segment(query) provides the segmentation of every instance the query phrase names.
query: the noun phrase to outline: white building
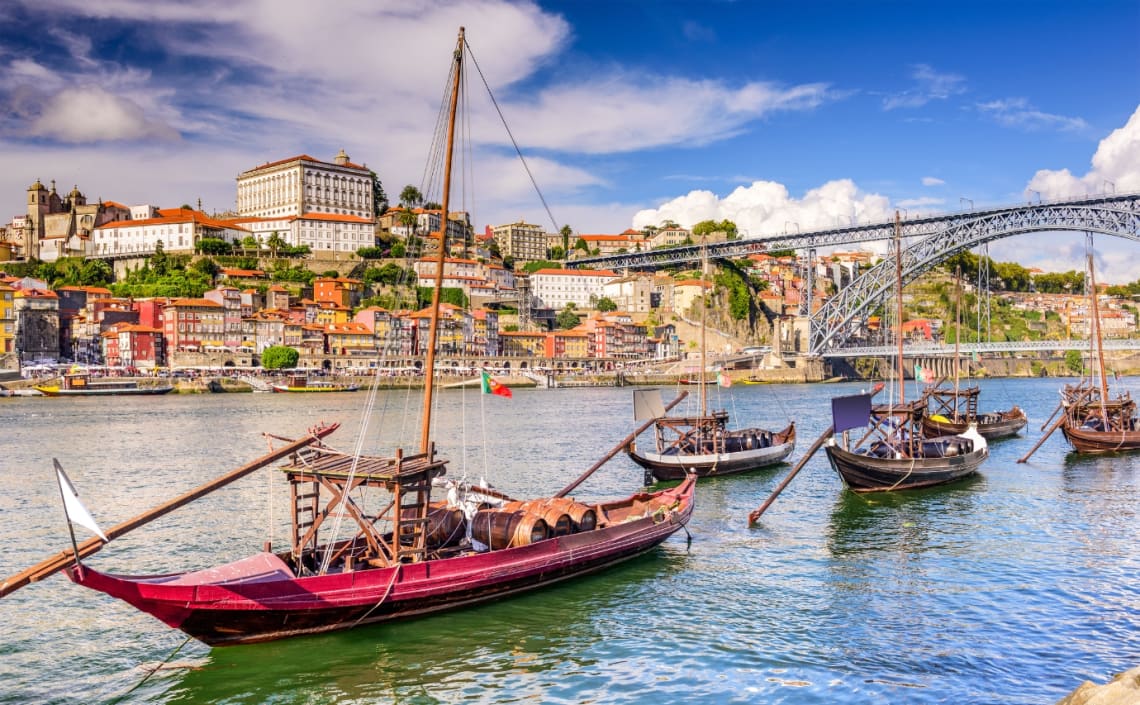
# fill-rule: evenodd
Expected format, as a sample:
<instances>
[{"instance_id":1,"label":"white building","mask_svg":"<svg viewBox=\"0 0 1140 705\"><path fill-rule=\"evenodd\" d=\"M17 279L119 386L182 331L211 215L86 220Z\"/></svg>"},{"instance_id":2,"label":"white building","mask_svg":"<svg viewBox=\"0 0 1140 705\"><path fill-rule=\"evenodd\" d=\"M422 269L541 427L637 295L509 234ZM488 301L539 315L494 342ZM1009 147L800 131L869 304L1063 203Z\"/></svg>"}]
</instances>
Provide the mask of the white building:
<instances>
[{"instance_id":1,"label":"white building","mask_svg":"<svg viewBox=\"0 0 1140 705\"><path fill-rule=\"evenodd\" d=\"M651 310L652 304L653 281L651 275L631 275L610 280L603 284L603 296L614 302L618 310L622 311L643 313Z\"/></svg>"},{"instance_id":2,"label":"white building","mask_svg":"<svg viewBox=\"0 0 1140 705\"><path fill-rule=\"evenodd\" d=\"M199 211L184 209L157 209L150 206L132 207L132 217L136 212L141 218L111 222L95 228L87 245L87 254L94 257L135 254L146 256L155 252L157 244L161 240L165 252L193 252L198 241L205 237L221 239L235 244L250 235L249 231L231 222L216 220Z\"/></svg>"},{"instance_id":3,"label":"white building","mask_svg":"<svg viewBox=\"0 0 1140 705\"><path fill-rule=\"evenodd\" d=\"M337 215L313 212L297 216L253 218L238 218L228 222L247 230L264 245L275 233L290 246L308 245L313 252L323 251L354 252L363 247L375 246L375 228L373 219L354 215Z\"/></svg>"},{"instance_id":4,"label":"white building","mask_svg":"<svg viewBox=\"0 0 1140 705\"><path fill-rule=\"evenodd\" d=\"M306 154L263 165L243 172L237 178L237 210L241 217L260 217L300 216L311 213L355 216L370 219L374 218L374 177L367 167L351 163L348 156L342 149L332 163L320 161Z\"/></svg>"},{"instance_id":5,"label":"white building","mask_svg":"<svg viewBox=\"0 0 1140 705\"><path fill-rule=\"evenodd\" d=\"M598 300L604 296L604 284L618 277L617 273L607 270L540 269L529 276L531 296L543 307L559 310L572 303L579 308L593 308Z\"/></svg>"}]
</instances>

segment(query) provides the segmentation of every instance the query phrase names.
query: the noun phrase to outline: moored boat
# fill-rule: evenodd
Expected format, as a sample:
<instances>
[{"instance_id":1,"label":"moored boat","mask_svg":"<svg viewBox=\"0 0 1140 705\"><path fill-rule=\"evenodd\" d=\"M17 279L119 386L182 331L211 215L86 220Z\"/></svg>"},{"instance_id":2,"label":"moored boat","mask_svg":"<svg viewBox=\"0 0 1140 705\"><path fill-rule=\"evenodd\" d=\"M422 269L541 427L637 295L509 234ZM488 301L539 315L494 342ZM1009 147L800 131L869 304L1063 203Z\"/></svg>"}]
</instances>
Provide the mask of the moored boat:
<instances>
[{"instance_id":1,"label":"moored boat","mask_svg":"<svg viewBox=\"0 0 1140 705\"><path fill-rule=\"evenodd\" d=\"M93 380L88 373L66 373L60 379L60 383L53 385L47 384L35 385L34 389L46 396L101 396L124 395L160 395L173 391L173 385L163 385L143 386L136 380L119 380L111 379Z\"/></svg>"},{"instance_id":2,"label":"moored boat","mask_svg":"<svg viewBox=\"0 0 1140 705\"><path fill-rule=\"evenodd\" d=\"M269 385L273 392L284 393L307 393L330 392L353 392L360 390L360 385L353 383L341 383L318 379L312 379L302 375L294 375L289 377L287 382Z\"/></svg>"},{"instance_id":3,"label":"moored boat","mask_svg":"<svg viewBox=\"0 0 1140 705\"><path fill-rule=\"evenodd\" d=\"M432 373L424 389L418 451L373 457L336 450L322 441L336 426L314 427L306 437L287 441L285 445L225 476L101 534L56 463L68 518L100 535L62 553L0 584L0 596L61 569L77 584L114 596L211 646L256 642L350 628L397 618L413 617L492 600L588 574L648 552L684 526L692 514L696 482L692 475L675 487L602 502L580 503L567 496L625 442L558 493L520 502L493 488L445 479L447 463L431 440L434 378ZM115 575L78 562L118 536L285 457L292 517L287 549L273 551L270 546L243 559L206 569L147 576ZM441 211L448 212L452 142L467 45L461 28L449 79L451 100ZM439 341L439 306L447 248L444 222L435 236L440 240L426 353L426 369L432 370ZM435 488L446 490L446 504L431 497ZM537 452L533 465L540 468L546 457Z\"/></svg>"},{"instance_id":4,"label":"moored boat","mask_svg":"<svg viewBox=\"0 0 1140 705\"><path fill-rule=\"evenodd\" d=\"M978 434L989 440L1004 438L1018 434L1029 423L1025 412L1015 404L1009 410L978 413L978 403L980 391L977 386L955 389L938 386L926 390L927 406L922 418L923 433L930 436L954 435L964 433L972 422L976 427Z\"/></svg>"}]
</instances>

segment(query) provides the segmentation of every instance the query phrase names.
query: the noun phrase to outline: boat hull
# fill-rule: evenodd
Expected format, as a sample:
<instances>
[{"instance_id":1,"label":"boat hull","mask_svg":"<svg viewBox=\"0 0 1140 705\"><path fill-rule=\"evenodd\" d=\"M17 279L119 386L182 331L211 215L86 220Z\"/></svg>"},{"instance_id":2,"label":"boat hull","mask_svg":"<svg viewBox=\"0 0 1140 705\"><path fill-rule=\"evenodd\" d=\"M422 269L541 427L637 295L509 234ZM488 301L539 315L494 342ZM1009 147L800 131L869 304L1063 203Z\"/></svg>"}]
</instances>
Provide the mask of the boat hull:
<instances>
[{"instance_id":1,"label":"boat hull","mask_svg":"<svg viewBox=\"0 0 1140 705\"><path fill-rule=\"evenodd\" d=\"M988 455L988 447L957 456L948 457L911 459L879 458L851 452L834 445L824 446L829 462L848 488L856 492L888 491L921 488L949 483L973 474Z\"/></svg>"},{"instance_id":2,"label":"boat hull","mask_svg":"<svg viewBox=\"0 0 1140 705\"><path fill-rule=\"evenodd\" d=\"M639 518L513 548L387 567L296 578L288 566L273 554L264 553L236 563L198 573L143 577L115 576L85 566L70 569L67 574L74 582L118 598L209 645L243 644L338 630L385 621L419 616L483 602L516 593L536 589L611 566L644 553L659 545L688 521L692 513L695 477L680 485L657 493L637 495L626 501L658 508ZM599 505L600 515L619 503Z\"/></svg>"},{"instance_id":3,"label":"boat hull","mask_svg":"<svg viewBox=\"0 0 1140 705\"><path fill-rule=\"evenodd\" d=\"M174 386L136 387L113 388L103 389L96 388L78 389L65 389L53 386L36 386L35 389L45 396L81 396L85 397L92 396L125 396L148 395L161 395L173 391Z\"/></svg>"},{"instance_id":4,"label":"boat hull","mask_svg":"<svg viewBox=\"0 0 1140 705\"><path fill-rule=\"evenodd\" d=\"M1135 451L1140 449L1140 431L1101 431L1067 423L1061 425L1062 433L1076 452L1090 454Z\"/></svg>"},{"instance_id":5,"label":"boat hull","mask_svg":"<svg viewBox=\"0 0 1140 705\"><path fill-rule=\"evenodd\" d=\"M991 421L979 420L976 425L979 435L988 440L1004 438L1018 434L1027 424L1027 417L1023 411L1019 409L1002 412L994 416L1000 416L999 420ZM969 422L939 421L925 415L922 419L922 427L925 435L935 437L939 436L960 435L968 429Z\"/></svg>"},{"instance_id":6,"label":"boat hull","mask_svg":"<svg viewBox=\"0 0 1140 705\"><path fill-rule=\"evenodd\" d=\"M360 385L353 384L351 385L329 386L306 386L302 387L282 385L270 385L273 392L282 393L323 393L346 392L354 392L360 390Z\"/></svg>"},{"instance_id":7,"label":"boat hull","mask_svg":"<svg viewBox=\"0 0 1140 705\"><path fill-rule=\"evenodd\" d=\"M710 477L736 474L761 468L781 462L793 452L795 447L794 425L790 425L774 435L778 442L766 447L719 453L689 454L668 454L640 451L633 445L627 447L627 453L633 461L648 471L656 481L669 481L683 479L689 472L699 477ZM756 429L754 434L761 434L762 430ZM735 431L739 435L745 431Z\"/></svg>"}]
</instances>

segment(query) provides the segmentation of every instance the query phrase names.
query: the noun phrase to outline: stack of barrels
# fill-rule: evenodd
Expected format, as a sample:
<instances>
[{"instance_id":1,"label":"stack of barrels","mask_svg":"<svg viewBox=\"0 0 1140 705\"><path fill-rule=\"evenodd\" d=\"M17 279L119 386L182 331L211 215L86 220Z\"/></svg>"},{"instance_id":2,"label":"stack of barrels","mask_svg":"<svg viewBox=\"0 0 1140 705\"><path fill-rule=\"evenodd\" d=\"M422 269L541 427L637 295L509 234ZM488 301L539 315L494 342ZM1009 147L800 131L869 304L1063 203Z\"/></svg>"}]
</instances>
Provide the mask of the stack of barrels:
<instances>
[{"instance_id":1,"label":"stack of barrels","mask_svg":"<svg viewBox=\"0 0 1140 705\"><path fill-rule=\"evenodd\" d=\"M500 508L478 510L472 522L472 537L490 546L492 550L531 544L550 538L594 529L597 525L596 512L590 507L566 498L545 498L519 502L508 502Z\"/></svg>"}]
</instances>

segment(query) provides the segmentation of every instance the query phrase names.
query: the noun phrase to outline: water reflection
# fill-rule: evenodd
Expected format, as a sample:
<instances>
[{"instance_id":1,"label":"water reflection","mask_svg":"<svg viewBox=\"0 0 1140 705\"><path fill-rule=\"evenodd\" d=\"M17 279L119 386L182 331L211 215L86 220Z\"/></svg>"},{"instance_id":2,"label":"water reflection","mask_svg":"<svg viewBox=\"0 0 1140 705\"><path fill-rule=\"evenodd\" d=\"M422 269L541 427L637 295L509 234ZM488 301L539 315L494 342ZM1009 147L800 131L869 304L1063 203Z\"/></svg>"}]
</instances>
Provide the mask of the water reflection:
<instances>
[{"instance_id":1,"label":"water reflection","mask_svg":"<svg viewBox=\"0 0 1140 705\"><path fill-rule=\"evenodd\" d=\"M978 494L985 491L987 484L984 475L974 474L950 485L900 492L860 493L844 491L839 494L833 508L827 539L828 550L836 557L852 554L887 552L915 554L946 546L941 539L931 538L946 534L948 523L955 523L974 513Z\"/></svg>"},{"instance_id":2,"label":"water reflection","mask_svg":"<svg viewBox=\"0 0 1140 705\"><path fill-rule=\"evenodd\" d=\"M666 545L626 564L572 582L475 608L458 610L426 618L371 626L332 634L211 650L203 666L188 671L170 688L171 702L289 703L330 702L456 702L468 699L488 699L502 680L515 692L537 692L557 686L560 679L590 670L597 659L594 646L605 641L631 605L651 605L661 596L656 593L684 570L686 555ZM659 617L649 614L649 624Z\"/></svg>"}]
</instances>

